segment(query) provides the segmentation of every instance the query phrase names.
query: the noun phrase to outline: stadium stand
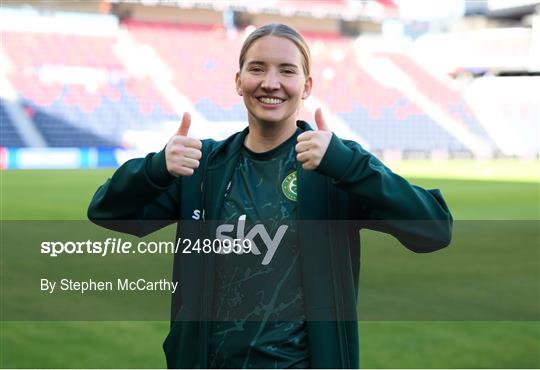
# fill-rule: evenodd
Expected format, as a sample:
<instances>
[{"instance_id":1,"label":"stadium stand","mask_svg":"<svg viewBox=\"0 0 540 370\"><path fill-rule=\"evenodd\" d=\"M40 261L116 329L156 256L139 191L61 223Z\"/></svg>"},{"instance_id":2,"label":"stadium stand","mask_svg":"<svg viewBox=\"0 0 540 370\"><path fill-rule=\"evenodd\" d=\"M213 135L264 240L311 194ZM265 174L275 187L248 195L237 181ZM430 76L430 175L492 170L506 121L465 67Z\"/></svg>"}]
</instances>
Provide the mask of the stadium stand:
<instances>
[{"instance_id":1,"label":"stadium stand","mask_svg":"<svg viewBox=\"0 0 540 370\"><path fill-rule=\"evenodd\" d=\"M0 147L22 147L26 146L18 131L16 129L13 122L10 117L7 113L4 106L4 102L0 99L0 133L1 131L0 140Z\"/></svg>"},{"instance_id":2,"label":"stadium stand","mask_svg":"<svg viewBox=\"0 0 540 370\"><path fill-rule=\"evenodd\" d=\"M96 146L121 146L122 132L127 129L139 129L157 122L175 117L169 105L162 98L148 78L136 78L130 75L113 51L117 40L113 37L92 36L69 34L4 32L3 37L5 51L17 67L7 77L21 96L23 105L33 113L32 118L50 146L87 146L89 142ZM91 134L94 139L88 140L77 134L82 131ZM68 132L74 133L70 139L64 139ZM62 131L66 133L56 140L56 136Z\"/></svg>"},{"instance_id":3,"label":"stadium stand","mask_svg":"<svg viewBox=\"0 0 540 370\"><path fill-rule=\"evenodd\" d=\"M183 110L189 110L206 124L227 126L246 122L247 118L243 102L234 90L234 73L238 70L237 58L243 39L252 27L237 30L233 24L194 22L187 25L185 17L175 23L169 21L133 19L127 16L91 15L95 22L106 17L110 28L106 31L91 26L83 28L53 27L42 30L38 27L2 30L3 40L2 57L9 60L9 69L3 63L1 73L17 91L19 105L49 147L98 147L111 148L137 146L142 137L167 130ZM357 39L326 29L315 32L312 25L304 33L312 51L314 87L311 100L323 107L371 150L378 152L392 151L429 154L442 151L462 156L504 155L538 156L540 146L532 132L538 132L536 102L523 96L516 103L508 96L500 96L495 110L491 113L482 98L490 90L500 90L499 81L491 81L488 88L480 84L449 83L448 76L425 66L410 49L397 47L375 47L386 40L379 37L360 45L357 41L371 38L362 35ZM322 11L333 11L332 17L342 17L355 6L350 0L320 0L304 14L305 2L276 0L261 5L263 10L274 7L278 13L308 18ZM36 146L17 122L2 105L2 147ZM382 17L397 13L399 7L391 0L379 0L373 9L363 5L354 10L375 17L366 22L381 22L376 9L383 7ZM300 117L311 120L315 106L308 102ZM42 21L52 23L57 20L44 13L34 15ZM82 17L63 13L63 17L73 24ZM517 89L531 89L533 81L520 88L516 82Z\"/></svg>"},{"instance_id":4,"label":"stadium stand","mask_svg":"<svg viewBox=\"0 0 540 370\"><path fill-rule=\"evenodd\" d=\"M192 102L196 108L210 121L219 121L246 120L246 113L242 101L235 91L234 86L234 74L238 69L236 57L241 47L241 39L238 35L230 34L222 27L216 27L197 25L176 25L130 21L123 24L140 44L150 45L173 72L172 81L174 86Z\"/></svg>"},{"instance_id":5,"label":"stadium stand","mask_svg":"<svg viewBox=\"0 0 540 370\"><path fill-rule=\"evenodd\" d=\"M398 149L412 151L428 151L442 148L453 151L467 151L462 144L438 126L417 107L399 92L384 87L358 65L352 41L335 34L308 34L307 39L317 53L314 57L314 95L348 123L353 131L366 138L373 149ZM210 121L245 120L245 110L233 87L233 71L238 70L236 56L241 45L241 35L229 35L223 28L206 26L176 25L139 22L127 22L123 24L139 43L150 45L169 66L175 66L173 78L175 87L192 101L197 109ZM200 45L213 45L211 49L200 51ZM193 76L205 76L194 83ZM392 133L403 133L396 137ZM400 137L411 138L404 141Z\"/></svg>"},{"instance_id":6,"label":"stadium stand","mask_svg":"<svg viewBox=\"0 0 540 370\"><path fill-rule=\"evenodd\" d=\"M76 146L84 147L115 147L120 145L116 142L110 141L93 133L89 130L74 126L58 117L48 114L44 109L37 109L33 106L26 106L26 110L37 126L42 128L41 132L50 147L70 147L75 146L73 143L76 142Z\"/></svg>"},{"instance_id":7,"label":"stadium stand","mask_svg":"<svg viewBox=\"0 0 540 370\"><path fill-rule=\"evenodd\" d=\"M489 135L478 122L476 118L468 105L464 100L460 92L450 88L407 55L396 53L377 53L377 55L382 56L389 59L404 72L410 76L415 85L424 95L429 97L450 114L453 118L466 124L472 132L490 143L491 148L495 146Z\"/></svg>"},{"instance_id":8,"label":"stadium stand","mask_svg":"<svg viewBox=\"0 0 540 370\"><path fill-rule=\"evenodd\" d=\"M397 149L407 151L429 151L442 148L451 151L466 151L465 146L439 126L417 106L398 90L384 86L358 63L353 43L349 39L337 37L324 39L308 38L314 49L314 77L315 81L314 94L327 103L330 109L342 117L359 135L367 140L372 150Z\"/></svg>"}]
</instances>

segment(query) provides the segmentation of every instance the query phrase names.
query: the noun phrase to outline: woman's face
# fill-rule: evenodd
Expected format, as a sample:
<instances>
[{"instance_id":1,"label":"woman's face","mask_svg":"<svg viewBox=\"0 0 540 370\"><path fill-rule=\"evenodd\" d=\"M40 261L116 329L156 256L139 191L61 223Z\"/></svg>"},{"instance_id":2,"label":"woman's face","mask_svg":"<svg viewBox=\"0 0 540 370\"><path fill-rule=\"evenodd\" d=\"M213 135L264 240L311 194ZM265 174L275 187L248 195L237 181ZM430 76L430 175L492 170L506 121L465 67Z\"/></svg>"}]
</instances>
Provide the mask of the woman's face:
<instances>
[{"instance_id":1,"label":"woman's face","mask_svg":"<svg viewBox=\"0 0 540 370\"><path fill-rule=\"evenodd\" d=\"M272 36L264 36L254 42L247 51L242 69L236 76L236 85L238 94L242 96L248 112L250 122L256 121L265 124L274 124L278 123L295 124L298 110L302 100L308 97L311 91L312 81L311 77L305 77L302 66L303 58L301 53L294 42L282 37Z\"/></svg>"}]
</instances>

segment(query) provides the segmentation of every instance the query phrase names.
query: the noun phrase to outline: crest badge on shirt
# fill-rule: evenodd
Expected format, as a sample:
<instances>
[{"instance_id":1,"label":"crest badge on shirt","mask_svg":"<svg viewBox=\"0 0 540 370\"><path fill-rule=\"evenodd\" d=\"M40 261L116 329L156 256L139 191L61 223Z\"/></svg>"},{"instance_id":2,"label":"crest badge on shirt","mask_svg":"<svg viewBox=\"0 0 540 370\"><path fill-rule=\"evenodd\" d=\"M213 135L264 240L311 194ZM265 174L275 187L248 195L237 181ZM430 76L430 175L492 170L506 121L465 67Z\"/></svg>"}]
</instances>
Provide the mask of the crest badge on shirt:
<instances>
[{"instance_id":1,"label":"crest badge on shirt","mask_svg":"<svg viewBox=\"0 0 540 370\"><path fill-rule=\"evenodd\" d=\"M281 186L283 194L284 194L286 198L292 201L297 201L297 174L295 170L288 175L287 175L283 181Z\"/></svg>"}]
</instances>

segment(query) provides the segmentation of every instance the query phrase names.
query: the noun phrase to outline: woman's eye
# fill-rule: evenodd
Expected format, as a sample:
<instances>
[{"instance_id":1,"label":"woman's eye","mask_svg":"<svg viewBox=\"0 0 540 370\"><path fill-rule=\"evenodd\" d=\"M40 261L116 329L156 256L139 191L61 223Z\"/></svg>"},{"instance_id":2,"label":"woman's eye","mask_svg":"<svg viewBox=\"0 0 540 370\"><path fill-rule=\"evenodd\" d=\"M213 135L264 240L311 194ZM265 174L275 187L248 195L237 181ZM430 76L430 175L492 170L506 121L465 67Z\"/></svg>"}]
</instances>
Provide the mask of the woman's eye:
<instances>
[{"instance_id":1,"label":"woman's eye","mask_svg":"<svg viewBox=\"0 0 540 370\"><path fill-rule=\"evenodd\" d=\"M282 73L287 74L295 74L296 72L295 70L289 69L285 69L287 70L283 70Z\"/></svg>"}]
</instances>

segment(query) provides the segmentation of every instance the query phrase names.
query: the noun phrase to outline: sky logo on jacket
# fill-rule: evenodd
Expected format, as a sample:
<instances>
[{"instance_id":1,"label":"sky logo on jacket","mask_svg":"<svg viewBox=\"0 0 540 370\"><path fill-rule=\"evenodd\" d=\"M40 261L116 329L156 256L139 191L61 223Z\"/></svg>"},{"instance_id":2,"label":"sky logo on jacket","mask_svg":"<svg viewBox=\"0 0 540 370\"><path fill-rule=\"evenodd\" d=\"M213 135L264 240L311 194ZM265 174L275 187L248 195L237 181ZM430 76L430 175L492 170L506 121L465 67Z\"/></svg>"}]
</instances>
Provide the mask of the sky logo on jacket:
<instances>
[{"instance_id":1,"label":"sky logo on jacket","mask_svg":"<svg viewBox=\"0 0 540 370\"><path fill-rule=\"evenodd\" d=\"M249 239L251 242L251 252L256 255L260 255L261 251L254 240L258 234L267 250L261 263L263 265L268 265L271 261L284 235L288 228L288 225L280 225L273 237L271 237L263 224L256 224L246 233L245 227L246 215L241 215L236 226L236 238L232 237L230 233L234 232L235 226L234 224L223 224L218 226L216 230L216 238L222 240L228 239L232 243L234 239L238 239L242 240Z\"/></svg>"}]
</instances>

